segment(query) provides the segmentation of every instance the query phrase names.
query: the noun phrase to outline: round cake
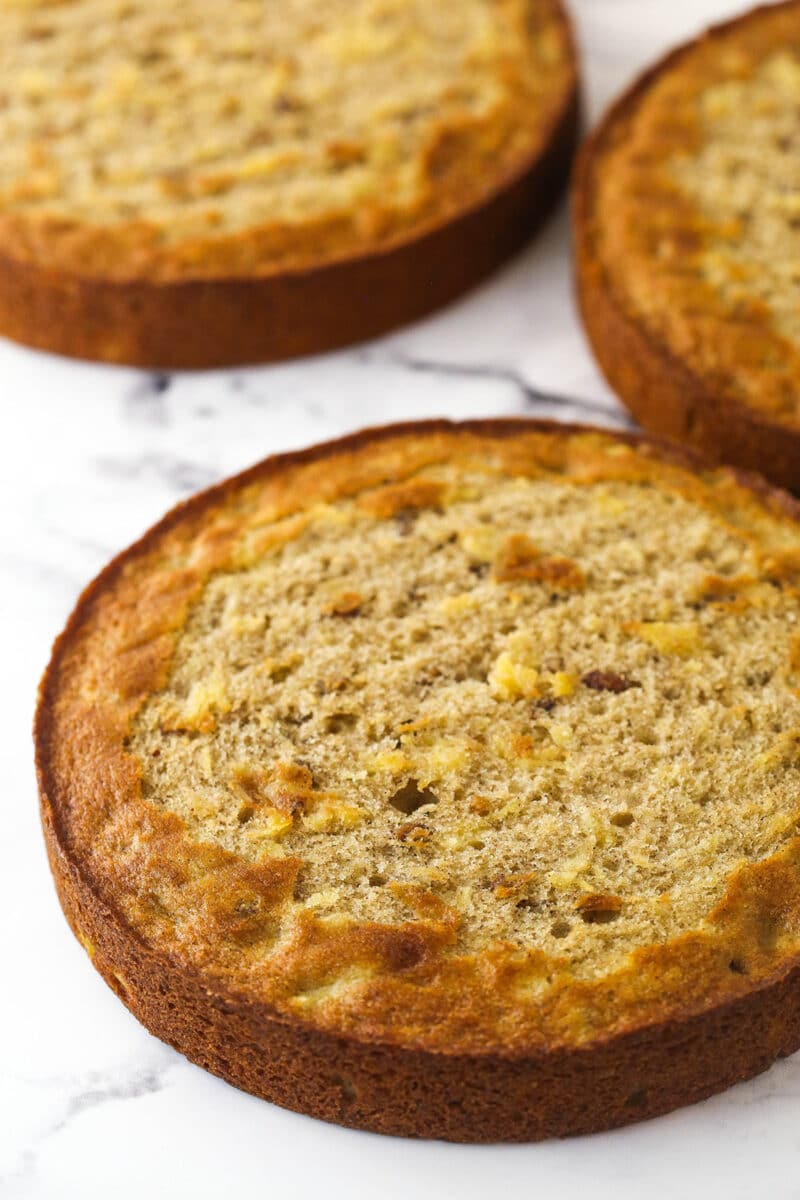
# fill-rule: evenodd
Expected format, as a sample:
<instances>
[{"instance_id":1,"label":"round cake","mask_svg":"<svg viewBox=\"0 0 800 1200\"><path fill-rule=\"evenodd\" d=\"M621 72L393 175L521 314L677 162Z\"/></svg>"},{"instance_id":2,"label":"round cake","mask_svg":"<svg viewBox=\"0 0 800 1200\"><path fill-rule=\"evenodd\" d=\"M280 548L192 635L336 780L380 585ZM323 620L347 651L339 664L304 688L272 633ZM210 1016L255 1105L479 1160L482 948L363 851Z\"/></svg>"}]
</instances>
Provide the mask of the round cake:
<instances>
[{"instance_id":1,"label":"round cake","mask_svg":"<svg viewBox=\"0 0 800 1200\"><path fill-rule=\"evenodd\" d=\"M575 214L579 294L586 328L602 369L622 399L648 429L692 443L717 460L757 469L782 486L800 488L800 5L796 0L758 9L682 47L646 74L611 110L585 148L576 181Z\"/></svg>"},{"instance_id":2,"label":"round cake","mask_svg":"<svg viewBox=\"0 0 800 1200\"><path fill-rule=\"evenodd\" d=\"M38 347L106 361L159 366L201 366L273 359L322 350L374 334L425 313L479 280L523 242L554 201L566 179L576 134L577 96L575 49L561 0L244 0L186 0L168 5L157 0L8 0L0 9L0 333Z\"/></svg>"},{"instance_id":3,"label":"round cake","mask_svg":"<svg viewBox=\"0 0 800 1200\"><path fill-rule=\"evenodd\" d=\"M759 1071L800 1044L800 505L754 478L700 466L681 452L629 436L533 421L393 426L267 461L177 508L88 587L56 646L40 691L35 740L44 830L59 897L70 924L104 978L146 1027L219 1076L275 1103L336 1122L390 1133L471 1141L534 1139L613 1127L699 1099Z\"/></svg>"}]
</instances>

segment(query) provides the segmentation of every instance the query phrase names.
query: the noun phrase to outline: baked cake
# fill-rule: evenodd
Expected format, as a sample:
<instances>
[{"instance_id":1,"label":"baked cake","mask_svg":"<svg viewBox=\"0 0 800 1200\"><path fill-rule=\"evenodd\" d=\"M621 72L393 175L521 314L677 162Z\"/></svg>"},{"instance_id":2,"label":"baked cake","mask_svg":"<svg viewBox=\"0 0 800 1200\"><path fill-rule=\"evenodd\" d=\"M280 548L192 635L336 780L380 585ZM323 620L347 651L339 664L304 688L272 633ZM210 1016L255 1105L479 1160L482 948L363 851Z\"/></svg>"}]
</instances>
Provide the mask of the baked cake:
<instances>
[{"instance_id":1,"label":"baked cake","mask_svg":"<svg viewBox=\"0 0 800 1200\"><path fill-rule=\"evenodd\" d=\"M648 429L693 443L715 459L758 469L783 486L800 489L800 3L795 1L757 9L683 47L652 69L613 107L585 149L576 184L575 211L579 291L586 328L602 369L625 403Z\"/></svg>"},{"instance_id":2,"label":"baked cake","mask_svg":"<svg viewBox=\"0 0 800 1200\"><path fill-rule=\"evenodd\" d=\"M522 243L553 202L566 177L576 132L576 63L570 28L560 0L231 0L181 0L6 0L0 17L0 332L26 343L72 355L143 365L199 366L276 358L316 351L374 334L442 304L483 276Z\"/></svg>"},{"instance_id":3,"label":"baked cake","mask_svg":"<svg viewBox=\"0 0 800 1200\"><path fill-rule=\"evenodd\" d=\"M57 644L41 688L35 735L44 829L59 896L73 930L106 980L147 1028L226 1080L280 1104L337 1122L391 1133L474 1141L533 1139L612 1127L694 1101L756 1072L800 1044L800 505L762 483L630 436L522 420L394 426L268 461L177 508L90 584Z\"/></svg>"}]
</instances>

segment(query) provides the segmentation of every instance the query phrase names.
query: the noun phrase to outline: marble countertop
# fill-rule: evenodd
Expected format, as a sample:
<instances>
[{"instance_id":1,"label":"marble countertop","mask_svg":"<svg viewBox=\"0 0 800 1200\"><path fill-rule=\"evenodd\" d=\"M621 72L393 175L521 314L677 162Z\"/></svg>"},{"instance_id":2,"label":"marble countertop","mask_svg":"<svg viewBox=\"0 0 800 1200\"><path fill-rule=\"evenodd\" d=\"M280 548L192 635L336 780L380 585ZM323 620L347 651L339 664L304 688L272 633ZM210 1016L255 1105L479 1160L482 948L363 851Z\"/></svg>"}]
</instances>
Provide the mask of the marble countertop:
<instances>
[{"instance_id":1,"label":"marble countertop","mask_svg":"<svg viewBox=\"0 0 800 1200\"><path fill-rule=\"evenodd\" d=\"M84 584L115 554L178 500L272 452L318 441L365 425L414 417L534 414L620 425L628 422L600 378L580 332L571 298L566 209L564 205L536 242L487 284L441 314L386 339L341 353L273 368L167 375L72 363L0 343L3 461L0 473L0 585L2 766L5 841L0 886L5 973L0 995L0 1194L3 1198L204 1197L261 1192L287 1200L306 1200L324 1190L327 1200L554 1195L566 1200L589 1194L595 1199L800 1197L800 1055L704 1104L619 1132L539 1146L465 1147L391 1139L347 1131L279 1110L226 1086L151 1037L108 990L66 928L52 889L38 826L30 731L35 687L53 641ZM585 61L589 119L657 52L743 5L719 0L573 0Z\"/></svg>"}]
</instances>

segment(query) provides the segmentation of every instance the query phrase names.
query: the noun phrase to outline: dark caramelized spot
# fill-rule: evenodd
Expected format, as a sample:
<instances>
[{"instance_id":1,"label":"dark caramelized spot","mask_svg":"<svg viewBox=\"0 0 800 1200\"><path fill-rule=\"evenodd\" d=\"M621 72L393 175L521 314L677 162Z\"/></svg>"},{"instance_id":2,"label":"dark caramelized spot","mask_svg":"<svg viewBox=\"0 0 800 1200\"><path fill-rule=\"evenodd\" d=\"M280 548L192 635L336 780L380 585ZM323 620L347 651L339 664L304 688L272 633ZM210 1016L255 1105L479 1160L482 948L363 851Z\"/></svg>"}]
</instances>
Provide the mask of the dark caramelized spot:
<instances>
[{"instance_id":1,"label":"dark caramelized spot","mask_svg":"<svg viewBox=\"0 0 800 1200\"><path fill-rule=\"evenodd\" d=\"M596 691L606 691L619 694L631 689L642 687L639 682L620 675L612 671L593 670L583 675L582 681L585 686Z\"/></svg>"}]
</instances>

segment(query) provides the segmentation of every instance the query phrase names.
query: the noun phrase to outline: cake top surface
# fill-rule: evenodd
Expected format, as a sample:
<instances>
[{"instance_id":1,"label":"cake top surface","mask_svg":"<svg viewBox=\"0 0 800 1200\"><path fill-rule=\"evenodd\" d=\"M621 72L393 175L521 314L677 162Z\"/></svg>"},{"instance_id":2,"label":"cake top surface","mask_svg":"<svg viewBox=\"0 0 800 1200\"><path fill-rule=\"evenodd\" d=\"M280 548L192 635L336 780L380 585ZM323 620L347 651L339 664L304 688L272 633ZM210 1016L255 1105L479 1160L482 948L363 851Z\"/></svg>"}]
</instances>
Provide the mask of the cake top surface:
<instances>
[{"instance_id":1,"label":"cake top surface","mask_svg":"<svg viewBox=\"0 0 800 1200\"><path fill-rule=\"evenodd\" d=\"M762 418L796 430L800 427L800 34L800 3L794 2L759 9L715 30L672 55L631 92L613 111L600 136L594 170L594 239L600 262L621 303L671 353L721 397L756 411Z\"/></svg>"},{"instance_id":2,"label":"cake top surface","mask_svg":"<svg viewBox=\"0 0 800 1200\"><path fill-rule=\"evenodd\" d=\"M526 1050L585 1042L734 997L783 970L799 949L800 542L795 504L780 493L755 490L728 471L701 471L674 453L599 432L499 421L458 427L435 424L378 432L265 464L178 509L108 569L84 595L44 681L37 728L40 781L62 845L95 890L149 944L265 1009L355 1036L453 1050Z\"/></svg>"},{"instance_id":3,"label":"cake top surface","mask_svg":"<svg viewBox=\"0 0 800 1200\"><path fill-rule=\"evenodd\" d=\"M527 165L544 146L574 87L574 55L560 0L285 0L276 5L257 0L179 0L9 0L0 6L0 244L16 257L104 277L174 278L259 275L336 260L402 241L471 207Z\"/></svg>"}]
</instances>

